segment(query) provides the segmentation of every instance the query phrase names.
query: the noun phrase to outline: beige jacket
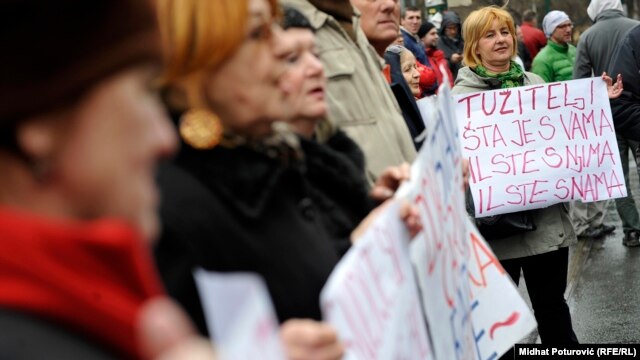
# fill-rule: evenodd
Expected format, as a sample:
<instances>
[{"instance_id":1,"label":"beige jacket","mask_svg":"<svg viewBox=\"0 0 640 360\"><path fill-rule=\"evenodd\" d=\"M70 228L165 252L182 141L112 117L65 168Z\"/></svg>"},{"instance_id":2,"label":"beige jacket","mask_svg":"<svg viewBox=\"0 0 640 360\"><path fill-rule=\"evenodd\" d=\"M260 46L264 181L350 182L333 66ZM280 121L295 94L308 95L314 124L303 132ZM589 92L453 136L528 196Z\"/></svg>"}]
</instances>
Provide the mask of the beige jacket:
<instances>
[{"instance_id":1,"label":"beige jacket","mask_svg":"<svg viewBox=\"0 0 640 360\"><path fill-rule=\"evenodd\" d=\"M329 119L333 125L341 128L362 148L366 159L368 179L371 185L386 167L414 161L416 153L409 131L401 114L400 109L382 73L382 62L360 28L360 19L357 10L352 23L357 35L357 44L353 41L333 17L319 10L306 0L280 0L281 3L295 8L307 17L316 31L316 38L321 60L325 67L325 73L328 79L327 97L329 110Z\"/></svg>"}]
</instances>

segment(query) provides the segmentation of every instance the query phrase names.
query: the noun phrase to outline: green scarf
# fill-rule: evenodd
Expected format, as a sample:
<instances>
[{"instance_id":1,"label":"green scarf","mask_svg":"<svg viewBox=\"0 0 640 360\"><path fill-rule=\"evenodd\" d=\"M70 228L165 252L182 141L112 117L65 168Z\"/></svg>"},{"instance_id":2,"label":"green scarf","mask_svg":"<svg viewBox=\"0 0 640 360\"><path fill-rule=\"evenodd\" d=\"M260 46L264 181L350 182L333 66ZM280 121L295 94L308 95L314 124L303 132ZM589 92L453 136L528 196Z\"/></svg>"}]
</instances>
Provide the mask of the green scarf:
<instances>
[{"instance_id":1,"label":"green scarf","mask_svg":"<svg viewBox=\"0 0 640 360\"><path fill-rule=\"evenodd\" d=\"M524 73L521 67L515 62L511 60L510 65L510 69L506 72L496 74L496 73L491 72L481 65L476 66L475 71L476 74L482 77L486 77L496 79L501 82L501 88L511 88L523 85Z\"/></svg>"}]
</instances>

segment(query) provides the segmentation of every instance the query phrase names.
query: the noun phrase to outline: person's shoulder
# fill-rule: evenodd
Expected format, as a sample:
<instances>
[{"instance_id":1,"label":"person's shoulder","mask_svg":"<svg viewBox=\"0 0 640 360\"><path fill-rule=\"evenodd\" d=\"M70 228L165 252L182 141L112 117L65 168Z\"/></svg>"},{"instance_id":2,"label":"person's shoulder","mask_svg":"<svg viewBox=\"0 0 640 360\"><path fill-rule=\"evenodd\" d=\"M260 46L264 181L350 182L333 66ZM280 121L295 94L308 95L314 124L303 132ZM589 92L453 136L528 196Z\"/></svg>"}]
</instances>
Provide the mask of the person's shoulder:
<instances>
[{"instance_id":1,"label":"person's shoulder","mask_svg":"<svg viewBox=\"0 0 640 360\"><path fill-rule=\"evenodd\" d=\"M532 85L541 84L545 83L544 79L538 75L534 73L530 72L525 72L525 85Z\"/></svg>"},{"instance_id":2,"label":"person's shoulder","mask_svg":"<svg viewBox=\"0 0 640 360\"><path fill-rule=\"evenodd\" d=\"M475 92L483 91L488 89L488 86L479 75L476 74L472 69L466 66L459 69L454 85L451 91L453 95Z\"/></svg>"},{"instance_id":3,"label":"person's shoulder","mask_svg":"<svg viewBox=\"0 0 640 360\"><path fill-rule=\"evenodd\" d=\"M640 39L640 23L629 30L626 34L625 38L628 39Z\"/></svg>"},{"instance_id":4,"label":"person's shoulder","mask_svg":"<svg viewBox=\"0 0 640 360\"><path fill-rule=\"evenodd\" d=\"M288 6L294 8L302 13L309 21L314 30L318 31L325 28L325 24L327 23L328 19L333 18L330 14L325 13L317 8L307 0L279 0L280 6Z\"/></svg>"}]
</instances>

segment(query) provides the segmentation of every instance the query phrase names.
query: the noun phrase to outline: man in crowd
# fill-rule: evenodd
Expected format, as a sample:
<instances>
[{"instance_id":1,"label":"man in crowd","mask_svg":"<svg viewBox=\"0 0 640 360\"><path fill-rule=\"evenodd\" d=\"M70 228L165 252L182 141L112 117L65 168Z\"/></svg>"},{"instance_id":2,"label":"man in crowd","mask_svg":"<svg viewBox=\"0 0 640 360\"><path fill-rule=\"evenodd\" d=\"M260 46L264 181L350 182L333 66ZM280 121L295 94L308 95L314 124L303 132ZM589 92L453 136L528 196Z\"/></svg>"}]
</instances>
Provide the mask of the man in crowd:
<instances>
[{"instance_id":1,"label":"man in crowd","mask_svg":"<svg viewBox=\"0 0 640 360\"><path fill-rule=\"evenodd\" d=\"M461 22L459 17L455 12L447 11L444 15L440 30L438 43L437 47L443 51L454 79L457 77L458 70L461 66L464 43L461 33Z\"/></svg>"},{"instance_id":2,"label":"man in crowd","mask_svg":"<svg viewBox=\"0 0 640 360\"><path fill-rule=\"evenodd\" d=\"M548 39L547 45L540 51L533 61L532 72L538 74L547 82L563 81L572 79L574 66L576 58L576 47L570 44L573 25L568 15L561 11L555 10L548 13L543 20L543 29ZM587 203L579 201L573 201L570 207L570 214L575 231L579 238L599 238L614 231L615 227L603 223L607 203L606 201Z\"/></svg>"},{"instance_id":3,"label":"man in crowd","mask_svg":"<svg viewBox=\"0 0 640 360\"><path fill-rule=\"evenodd\" d=\"M422 21L421 11L418 7L410 6L404 9L402 13L401 24L401 31L404 41L404 46L412 52L416 58L421 64L429 66L430 65L427 59L423 45L417 35L419 29Z\"/></svg>"},{"instance_id":4,"label":"man in crowd","mask_svg":"<svg viewBox=\"0 0 640 360\"><path fill-rule=\"evenodd\" d=\"M554 10L548 13L543 20L543 28L548 40L547 44L538 54L533 61L531 71L542 77L547 82L563 81L572 79L573 69L575 63L576 49L571 43L573 25L568 15L561 11Z\"/></svg>"},{"instance_id":5,"label":"man in crowd","mask_svg":"<svg viewBox=\"0 0 640 360\"><path fill-rule=\"evenodd\" d=\"M537 14L531 9L524 11L522 18L522 23L521 27L524 43L526 46L532 59L536 56L539 51L545 46L547 42L547 38L543 32L538 28L537 19Z\"/></svg>"},{"instance_id":6,"label":"man in crowd","mask_svg":"<svg viewBox=\"0 0 640 360\"><path fill-rule=\"evenodd\" d=\"M351 0L351 4L361 12L360 25L369 42L375 49L378 54L382 57L387 47L399 37L400 7L396 1L392 0L382 0L372 2L368 0Z\"/></svg>"},{"instance_id":7,"label":"man in crowd","mask_svg":"<svg viewBox=\"0 0 640 360\"><path fill-rule=\"evenodd\" d=\"M373 183L385 168L407 162L412 162L416 154L412 139L392 93L382 73L382 66L377 53L369 43L360 25L360 16L355 12L349 0L279 0L283 4L295 8L308 18L316 32L316 38L321 61L325 67L325 72L328 79L327 96L329 111L329 123L325 122L325 127L315 132L320 140L327 139L327 128L339 126L361 147L365 155L369 182Z\"/></svg>"},{"instance_id":8,"label":"man in crowd","mask_svg":"<svg viewBox=\"0 0 640 360\"><path fill-rule=\"evenodd\" d=\"M422 43L426 50L427 58L432 65L436 75L438 84L442 84L443 82L444 75L442 71L445 71L448 78L450 86L453 87L454 78L450 70L443 51L437 48L439 37L438 31L434 24L427 21L421 25L418 31L418 35Z\"/></svg>"},{"instance_id":9,"label":"man in crowd","mask_svg":"<svg viewBox=\"0 0 640 360\"><path fill-rule=\"evenodd\" d=\"M627 31L640 24L640 22L625 17L622 11L622 5L620 0L592 0L587 8L587 12L594 24L582 34L578 43L576 61L573 73L574 79L598 76L608 70L616 45L620 43ZM636 141L626 139L621 133L617 132L616 134L628 196L624 198L619 198L615 200L618 213L622 222L624 234L623 245L631 247L640 246L640 217L630 189L629 176L629 149L634 153L638 150L640 143ZM606 225L596 228L596 236L603 232L612 227ZM605 202L599 203L604 206Z\"/></svg>"}]
</instances>

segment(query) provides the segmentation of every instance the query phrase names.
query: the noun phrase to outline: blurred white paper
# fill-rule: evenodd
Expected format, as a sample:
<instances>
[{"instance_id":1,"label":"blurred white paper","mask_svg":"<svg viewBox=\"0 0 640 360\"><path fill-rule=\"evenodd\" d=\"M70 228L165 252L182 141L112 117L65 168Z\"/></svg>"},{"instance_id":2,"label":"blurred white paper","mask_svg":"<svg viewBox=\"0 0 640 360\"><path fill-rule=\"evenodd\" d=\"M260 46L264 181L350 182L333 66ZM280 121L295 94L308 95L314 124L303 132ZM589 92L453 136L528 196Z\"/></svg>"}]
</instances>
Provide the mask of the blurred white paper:
<instances>
[{"instance_id":1,"label":"blurred white paper","mask_svg":"<svg viewBox=\"0 0 640 360\"><path fill-rule=\"evenodd\" d=\"M409 256L409 233L399 217L399 202L394 202L383 211L366 232L346 254L335 268L321 293L321 303L325 320L335 327L346 347L345 360L360 359L409 359L424 360L433 359L415 279Z\"/></svg>"},{"instance_id":2,"label":"blurred white paper","mask_svg":"<svg viewBox=\"0 0 640 360\"><path fill-rule=\"evenodd\" d=\"M260 275L249 273L224 273L210 272L199 268L194 271L194 276L205 315L208 328L221 359L245 360L262 359L285 359L279 338L279 327L276 315L265 284Z\"/></svg>"}]
</instances>

